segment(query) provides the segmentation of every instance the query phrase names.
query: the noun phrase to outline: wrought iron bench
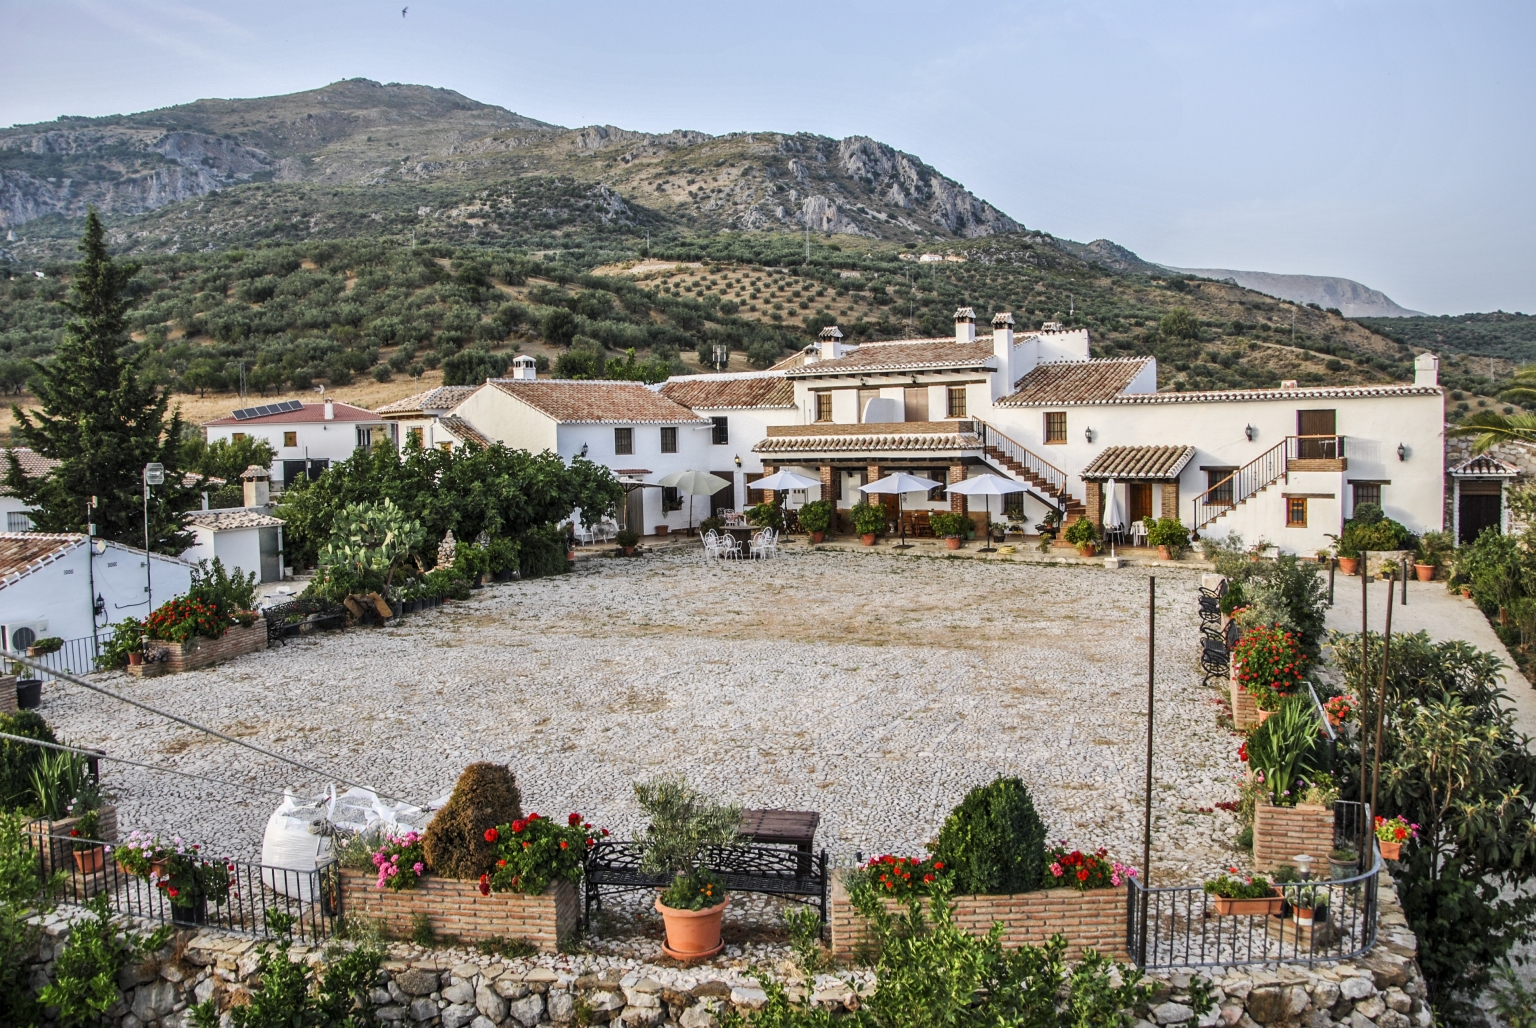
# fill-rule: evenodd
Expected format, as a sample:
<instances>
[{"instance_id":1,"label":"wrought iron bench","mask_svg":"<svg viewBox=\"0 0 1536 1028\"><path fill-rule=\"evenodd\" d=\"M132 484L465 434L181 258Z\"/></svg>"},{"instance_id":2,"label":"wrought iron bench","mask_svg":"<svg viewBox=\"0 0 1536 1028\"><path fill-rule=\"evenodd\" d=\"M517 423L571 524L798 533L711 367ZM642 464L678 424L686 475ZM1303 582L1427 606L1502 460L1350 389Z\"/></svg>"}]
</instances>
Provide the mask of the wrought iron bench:
<instances>
[{"instance_id":1,"label":"wrought iron bench","mask_svg":"<svg viewBox=\"0 0 1536 1028\"><path fill-rule=\"evenodd\" d=\"M294 600L289 602L270 606L262 612L267 621L269 646L285 644L287 638L299 634L305 626L324 627L341 627L347 613L344 608L311 600ZM290 620L296 615L302 615L296 620Z\"/></svg>"},{"instance_id":2,"label":"wrought iron bench","mask_svg":"<svg viewBox=\"0 0 1536 1028\"><path fill-rule=\"evenodd\" d=\"M753 892L788 897L815 907L824 923L827 917L828 859L825 850L809 855L796 849L754 844L713 849L704 864L721 878L728 892ZM652 874L641 870L642 849L637 842L604 839L589 849L585 864L585 920L590 927L593 908L601 908L602 894L664 888L672 878L668 873Z\"/></svg>"},{"instance_id":3,"label":"wrought iron bench","mask_svg":"<svg viewBox=\"0 0 1536 1028\"><path fill-rule=\"evenodd\" d=\"M1228 676L1230 667L1230 653L1240 637L1240 632L1235 621L1229 621L1225 629L1219 631L1207 625L1202 625L1202 649L1200 659L1200 667L1205 674L1204 681L1207 686L1212 679Z\"/></svg>"}]
</instances>

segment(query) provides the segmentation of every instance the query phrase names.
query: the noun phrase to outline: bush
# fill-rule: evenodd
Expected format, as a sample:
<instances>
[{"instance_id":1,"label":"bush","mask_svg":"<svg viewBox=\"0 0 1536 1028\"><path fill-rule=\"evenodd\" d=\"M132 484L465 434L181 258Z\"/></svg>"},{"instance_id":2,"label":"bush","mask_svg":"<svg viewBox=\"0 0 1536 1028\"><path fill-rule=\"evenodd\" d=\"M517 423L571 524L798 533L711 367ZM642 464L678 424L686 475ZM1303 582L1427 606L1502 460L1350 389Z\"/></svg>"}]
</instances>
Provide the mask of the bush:
<instances>
[{"instance_id":1,"label":"bush","mask_svg":"<svg viewBox=\"0 0 1536 1028\"><path fill-rule=\"evenodd\" d=\"M143 960L166 943L174 931L171 926L163 926L146 937L127 929L114 918L106 895L99 894L85 904L92 916L75 920L54 967L53 980L38 992L38 1003L57 1010L57 1023L64 1028L98 1024L110 1009L119 1002L118 975L132 959Z\"/></svg>"},{"instance_id":2,"label":"bush","mask_svg":"<svg viewBox=\"0 0 1536 1028\"><path fill-rule=\"evenodd\" d=\"M934 512L930 517L930 525L936 537L945 538L967 538L974 534L974 523L966 514L955 512Z\"/></svg>"},{"instance_id":3,"label":"bush","mask_svg":"<svg viewBox=\"0 0 1536 1028\"><path fill-rule=\"evenodd\" d=\"M434 873L448 877L476 879L494 869L497 845L485 838L486 830L521 819L520 795L513 773L506 766L479 761L466 767L455 786L448 803L436 814L428 826L422 840L428 868Z\"/></svg>"},{"instance_id":4,"label":"bush","mask_svg":"<svg viewBox=\"0 0 1536 1028\"><path fill-rule=\"evenodd\" d=\"M1285 697L1296 691L1303 682L1306 661L1299 642L1292 633L1272 625L1259 625L1247 630L1234 648L1232 655L1238 681L1255 697L1260 709L1274 711Z\"/></svg>"},{"instance_id":5,"label":"bush","mask_svg":"<svg viewBox=\"0 0 1536 1028\"><path fill-rule=\"evenodd\" d=\"M509 363L509 357L505 354L492 353L486 350L472 348L458 352L444 359L442 365L444 374L443 385L474 386L482 384L487 378L500 378L504 376Z\"/></svg>"},{"instance_id":6,"label":"bush","mask_svg":"<svg viewBox=\"0 0 1536 1028\"><path fill-rule=\"evenodd\" d=\"M1097 541L1098 537L1098 528L1085 516L1079 516L1079 518L1069 526L1064 534L1065 541L1077 547L1082 547Z\"/></svg>"},{"instance_id":7,"label":"bush","mask_svg":"<svg viewBox=\"0 0 1536 1028\"><path fill-rule=\"evenodd\" d=\"M1199 327L1198 322L1188 309L1177 307L1161 318L1159 325L1160 334L1169 339L1188 339L1193 340L1199 338Z\"/></svg>"},{"instance_id":8,"label":"bush","mask_svg":"<svg viewBox=\"0 0 1536 1028\"><path fill-rule=\"evenodd\" d=\"M1189 549L1189 533L1178 517L1172 516L1155 519L1149 516L1143 520L1147 528L1148 545L1166 547L1174 559L1181 559Z\"/></svg>"},{"instance_id":9,"label":"bush","mask_svg":"<svg viewBox=\"0 0 1536 1028\"><path fill-rule=\"evenodd\" d=\"M798 512L798 519L800 527L804 530L810 532L825 532L830 527L834 510L831 501L825 500L810 501L803 505Z\"/></svg>"},{"instance_id":10,"label":"bush","mask_svg":"<svg viewBox=\"0 0 1536 1028\"><path fill-rule=\"evenodd\" d=\"M599 837L578 813L570 813L563 824L531 811L527 818L500 825L495 829L499 858L493 873L481 883L482 893L488 888L500 892L512 891L532 895L540 895L553 880L563 880L578 884L583 876L586 853Z\"/></svg>"},{"instance_id":11,"label":"bush","mask_svg":"<svg viewBox=\"0 0 1536 1028\"><path fill-rule=\"evenodd\" d=\"M521 578L528 579L564 573L570 568L567 558L569 537L554 526L527 532L520 541L521 545L519 557Z\"/></svg>"},{"instance_id":12,"label":"bush","mask_svg":"<svg viewBox=\"0 0 1536 1028\"><path fill-rule=\"evenodd\" d=\"M884 506L880 504L873 504L867 501L861 501L853 506L850 512L850 516L856 531L861 535L879 534L886 529L888 515Z\"/></svg>"},{"instance_id":13,"label":"bush","mask_svg":"<svg viewBox=\"0 0 1536 1028\"><path fill-rule=\"evenodd\" d=\"M0 810L17 810L27 803L33 792L32 774L46 752L43 748L0 738ZM0 732L51 743L58 743L57 739L42 717L34 711L26 710L11 714L0 714Z\"/></svg>"},{"instance_id":14,"label":"bush","mask_svg":"<svg viewBox=\"0 0 1536 1028\"><path fill-rule=\"evenodd\" d=\"M778 531L782 531L785 524L784 512L782 506L778 503L763 502L747 508L743 513L745 518L750 525L762 528L772 528Z\"/></svg>"},{"instance_id":15,"label":"bush","mask_svg":"<svg viewBox=\"0 0 1536 1028\"><path fill-rule=\"evenodd\" d=\"M1024 784L1018 778L999 778L991 784L974 788L947 818L940 832L934 854L953 872L956 890L962 893L1009 893L1029 891L1040 888L1047 834Z\"/></svg>"},{"instance_id":16,"label":"bush","mask_svg":"<svg viewBox=\"0 0 1536 1028\"><path fill-rule=\"evenodd\" d=\"M632 529L626 528L617 532L615 536L615 541L618 546L625 549L629 549L637 546L640 540L639 534Z\"/></svg>"}]
</instances>

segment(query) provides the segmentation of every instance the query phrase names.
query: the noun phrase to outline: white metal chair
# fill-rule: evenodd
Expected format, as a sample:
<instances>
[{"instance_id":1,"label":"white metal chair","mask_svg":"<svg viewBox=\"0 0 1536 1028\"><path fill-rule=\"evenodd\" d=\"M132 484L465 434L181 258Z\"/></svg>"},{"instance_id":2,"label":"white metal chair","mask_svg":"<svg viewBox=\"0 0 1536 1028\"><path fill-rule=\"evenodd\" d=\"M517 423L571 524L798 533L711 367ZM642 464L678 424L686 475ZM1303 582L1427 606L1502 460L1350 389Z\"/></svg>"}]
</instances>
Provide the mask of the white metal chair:
<instances>
[{"instance_id":1,"label":"white metal chair","mask_svg":"<svg viewBox=\"0 0 1536 1028\"><path fill-rule=\"evenodd\" d=\"M740 541L728 532L719 537L720 556L729 559L739 559L742 554Z\"/></svg>"},{"instance_id":2,"label":"white metal chair","mask_svg":"<svg viewBox=\"0 0 1536 1028\"><path fill-rule=\"evenodd\" d=\"M759 558L767 559L777 555L777 533L771 528L766 528L752 536L750 551L751 558L755 559Z\"/></svg>"},{"instance_id":3,"label":"white metal chair","mask_svg":"<svg viewBox=\"0 0 1536 1028\"><path fill-rule=\"evenodd\" d=\"M706 559L710 560L722 557L722 548L720 538L714 529L709 529L703 537L703 548Z\"/></svg>"},{"instance_id":4,"label":"white metal chair","mask_svg":"<svg viewBox=\"0 0 1536 1028\"><path fill-rule=\"evenodd\" d=\"M585 544L593 544L596 540L596 533L594 528L578 523L573 525L574 534L577 540Z\"/></svg>"}]
</instances>

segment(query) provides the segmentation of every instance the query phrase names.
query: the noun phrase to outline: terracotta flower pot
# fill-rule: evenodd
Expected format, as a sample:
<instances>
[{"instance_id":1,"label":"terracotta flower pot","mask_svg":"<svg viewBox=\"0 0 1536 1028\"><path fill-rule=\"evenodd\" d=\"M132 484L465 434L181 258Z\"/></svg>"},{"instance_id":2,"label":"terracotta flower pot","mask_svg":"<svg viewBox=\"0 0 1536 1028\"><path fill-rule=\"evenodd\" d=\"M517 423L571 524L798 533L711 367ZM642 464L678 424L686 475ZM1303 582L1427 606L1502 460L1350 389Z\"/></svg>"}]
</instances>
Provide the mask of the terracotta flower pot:
<instances>
[{"instance_id":1,"label":"terracotta flower pot","mask_svg":"<svg viewBox=\"0 0 1536 1028\"><path fill-rule=\"evenodd\" d=\"M730 901L729 895L717 905L697 911L675 909L663 905L658 897L654 907L662 916L665 924L666 940L663 946L664 953L673 959L688 961L708 958L720 952L724 946L721 936L721 921L724 910Z\"/></svg>"},{"instance_id":2,"label":"terracotta flower pot","mask_svg":"<svg viewBox=\"0 0 1536 1028\"><path fill-rule=\"evenodd\" d=\"M1162 560L1172 560L1169 548L1165 545L1158 545L1159 558Z\"/></svg>"},{"instance_id":3,"label":"terracotta flower pot","mask_svg":"<svg viewBox=\"0 0 1536 1028\"><path fill-rule=\"evenodd\" d=\"M567 560L572 563L576 558L576 552L574 548L568 550L567 555Z\"/></svg>"},{"instance_id":4,"label":"terracotta flower pot","mask_svg":"<svg viewBox=\"0 0 1536 1028\"><path fill-rule=\"evenodd\" d=\"M1359 562L1357 558L1339 557L1339 570L1347 576L1352 576L1356 574Z\"/></svg>"},{"instance_id":5,"label":"terracotta flower pot","mask_svg":"<svg viewBox=\"0 0 1536 1028\"><path fill-rule=\"evenodd\" d=\"M810 533L812 544L819 544L823 542L825 535L825 531L814 531Z\"/></svg>"},{"instance_id":6,"label":"terracotta flower pot","mask_svg":"<svg viewBox=\"0 0 1536 1028\"><path fill-rule=\"evenodd\" d=\"M1312 925L1314 921L1314 908L1306 907L1292 907L1295 923L1300 926L1308 927Z\"/></svg>"},{"instance_id":7,"label":"terracotta flower pot","mask_svg":"<svg viewBox=\"0 0 1536 1028\"><path fill-rule=\"evenodd\" d=\"M874 546L876 542L877 537L875 533L867 533L861 535L861 541L863 546Z\"/></svg>"},{"instance_id":8,"label":"terracotta flower pot","mask_svg":"<svg viewBox=\"0 0 1536 1028\"><path fill-rule=\"evenodd\" d=\"M962 540L958 537L946 537L946 545L949 550L957 550L961 548Z\"/></svg>"},{"instance_id":9,"label":"terracotta flower pot","mask_svg":"<svg viewBox=\"0 0 1536 1028\"><path fill-rule=\"evenodd\" d=\"M657 525L654 533L659 537L667 536L669 534L670 526L666 525Z\"/></svg>"},{"instance_id":10,"label":"terracotta flower pot","mask_svg":"<svg viewBox=\"0 0 1536 1028\"><path fill-rule=\"evenodd\" d=\"M624 555L628 557L629 556L633 556L635 552L635 547L631 546L623 547Z\"/></svg>"},{"instance_id":11,"label":"terracotta flower pot","mask_svg":"<svg viewBox=\"0 0 1536 1028\"><path fill-rule=\"evenodd\" d=\"M1263 724L1274 712L1266 710L1259 709L1257 712L1257 724Z\"/></svg>"},{"instance_id":12,"label":"terracotta flower pot","mask_svg":"<svg viewBox=\"0 0 1536 1028\"><path fill-rule=\"evenodd\" d=\"M1414 569L1417 580L1421 582L1428 582L1432 580L1435 572L1436 566L1432 564L1419 564L1415 563Z\"/></svg>"},{"instance_id":13,"label":"terracotta flower pot","mask_svg":"<svg viewBox=\"0 0 1536 1028\"><path fill-rule=\"evenodd\" d=\"M1096 551L1096 547L1094 543L1083 543L1078 548L1079 555L1085 558L1094 556Z\"/></svg>"},{"instance_id":14,"label":"terracotta flower pot","mask_svg":"<svg viewBox=\"0 0 1536 1028\"><path fill-rule=\"evenodd\" d=\"M1378 845L1381 855L1384 860L1396 861L1400 859L1402 842L1388 842L1378 840Z\"/></svg>"},{"instance_id":15,"label":"terracotta flower pot","mask_svg":"<svg viewBox=\"0 0 1536 1028\"><path fill-rule=\"evenodd\" d=\"M130 652L128 655L128 664L134 666L138 666L143 664L143 652Z\"/></svg>"},{"instance_id":16,"label":"terracotta flower pot","mask_svg":"<svg viewBox=\"0 0 1536 1028\"><path fill-rule=\"evenodd\" d=\"M1471 599L1472 593L1470 587L1465 587L1465 586L1461 588L1461 593L1464 599Z\"/></svg>"},{"instance_id":17,"label":"terracotta flower pot","mask_svg":"<svg viewBox=\"0 0 1536 1028\"><path fill-rule=\"evenodd\" d=\"M1273 893L1267 897L1248 899L1229 898L1217 896L1212 897L1217 916L1255 916L1278 915L1283 908L1284 900L1280 895Z\"/></svg>"},{"instance_id":18,"label":"terracotta flower pot","mask_svg":"<svg viewBox=\"0 0 1536 1028\"><path fill-rule=\"evenodd\" d=\"M86 850L77 850L73 852L73 858L78 871L84 874L95 874L101 872L104 866L105 849L99 845Z\"/></svg>"}]
</instances>

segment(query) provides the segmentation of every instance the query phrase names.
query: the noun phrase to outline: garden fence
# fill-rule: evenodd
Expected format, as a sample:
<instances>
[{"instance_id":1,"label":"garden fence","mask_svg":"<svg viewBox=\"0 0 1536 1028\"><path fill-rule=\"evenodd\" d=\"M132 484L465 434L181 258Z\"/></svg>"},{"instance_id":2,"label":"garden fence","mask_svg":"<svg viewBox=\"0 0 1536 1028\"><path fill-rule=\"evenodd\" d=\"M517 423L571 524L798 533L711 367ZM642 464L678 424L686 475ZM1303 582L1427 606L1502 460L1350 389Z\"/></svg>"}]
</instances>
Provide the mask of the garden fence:
<instances>
[{"instance_id":1,"label":"garden fence","mask_svg":"<svg viewBox=\"0 0 1536 1028\"><path fill-rule=\"evenodd\" d=\"M106 645L106 639L88 636L65 641L58 651L30 658L44 667L41 676L45 681L57 677L53 672L81 675L90 674L96 670L96 659ZM18 663L8 661L12 674L18 671L31 672Z\"/></svg>"},{"instance_id":2,"label":"garden fence","mask_svg":"<svg viewBox=\"0 0 1536 1028\"><path fill-rule=\"evenodd\" d=\"M61 872L63 882L51 897L56 901L79 904L104 894L113 913L192 928L203 926L256 936L275 937L272 914L294 919L290 934L294 940L312 944L332 936L340 909L339 865L334 861L308 872L236 861L224 861L231 883L228 895L222 904L209 900L192 906L177 906L151 879L127 873L113 858L113 844L97 843L105 848L99 869L89 869L89 863L75 860L75 845L94 842L64 835L40 834L34 830L28 834L42 879Z\"/></svg>"}]
</instances>

